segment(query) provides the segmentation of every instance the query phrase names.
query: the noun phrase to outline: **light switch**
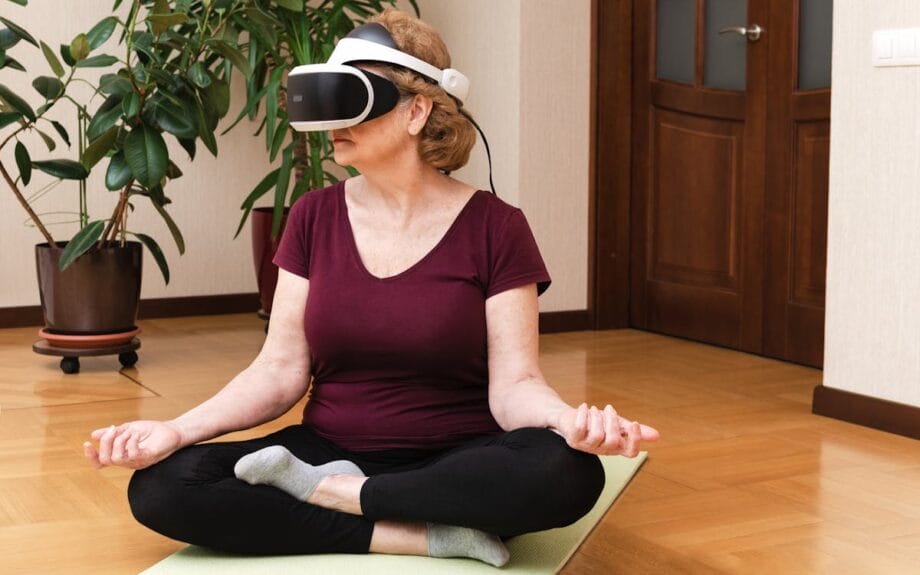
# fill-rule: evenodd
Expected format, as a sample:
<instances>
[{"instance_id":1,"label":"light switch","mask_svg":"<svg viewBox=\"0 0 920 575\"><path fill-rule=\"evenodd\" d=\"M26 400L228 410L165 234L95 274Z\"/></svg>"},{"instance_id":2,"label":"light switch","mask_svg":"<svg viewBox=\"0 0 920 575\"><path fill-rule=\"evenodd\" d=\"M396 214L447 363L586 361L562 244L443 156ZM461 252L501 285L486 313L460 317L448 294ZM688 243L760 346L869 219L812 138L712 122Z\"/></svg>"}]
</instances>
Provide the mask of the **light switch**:
<instances>
[{"instance_id":1,"label":"light switch","mask_svg":"<svg viewBox=\"0 0 920 575\"><path fill-rule=\"evenodd\" d=\"M872 50L873 66L878 67L907 66L920 66L920 28L912 28L909 29L880 30L873 33Z\"/></svg>"}]
</instances>

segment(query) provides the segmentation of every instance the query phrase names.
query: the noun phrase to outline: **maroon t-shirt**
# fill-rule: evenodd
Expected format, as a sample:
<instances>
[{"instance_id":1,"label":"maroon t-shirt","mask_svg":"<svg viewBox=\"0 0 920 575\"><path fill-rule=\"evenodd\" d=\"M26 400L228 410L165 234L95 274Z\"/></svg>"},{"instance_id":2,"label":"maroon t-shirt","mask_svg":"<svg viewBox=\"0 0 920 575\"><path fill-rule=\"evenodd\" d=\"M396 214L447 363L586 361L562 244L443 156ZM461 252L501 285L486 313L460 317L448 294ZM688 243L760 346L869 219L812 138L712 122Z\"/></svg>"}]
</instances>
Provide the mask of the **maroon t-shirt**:
<instances>
[{"instance_id":1,"label":"maroon t-shirt","mask_svg":"<svg viewBox=\"0 0 920 575\"><path fill-rule=\"evenodd\" d=\"M438 244L418 262L397 275L380 279L368 272L358 254L347 211L343 183L305 194L292 208L274 262L282 268L311 281L304 320L314 379L303 421L317 433L345 449L360 451L406 448L437 449L455 446L476 437L501 431L489 409L485 300L496 293L535 282L541 294L551 281L523 212L483 190L475 192Z\"/></svg>"}]
</instances>

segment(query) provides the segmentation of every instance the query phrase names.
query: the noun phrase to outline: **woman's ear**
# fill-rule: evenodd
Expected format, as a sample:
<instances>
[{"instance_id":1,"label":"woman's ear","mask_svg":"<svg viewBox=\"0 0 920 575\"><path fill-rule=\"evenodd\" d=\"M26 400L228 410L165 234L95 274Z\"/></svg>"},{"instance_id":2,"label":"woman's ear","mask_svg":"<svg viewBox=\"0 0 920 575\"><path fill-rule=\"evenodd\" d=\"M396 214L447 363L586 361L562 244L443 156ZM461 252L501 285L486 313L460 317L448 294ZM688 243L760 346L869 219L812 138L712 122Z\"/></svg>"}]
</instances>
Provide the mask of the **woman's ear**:
<instances>
[{"instance_id":1,"label":"woman's ear","mask_svg":"<svg viewBox=\"0 0 920 575\"><path fill-rule=\"evenodd\" d=\"M416 136L420 134L425 125L433 107L433 101L428 97L417 93L412 99L409 104L408 113L409 111L407 129L410 136Z\"/></svg>"}]
</instances>

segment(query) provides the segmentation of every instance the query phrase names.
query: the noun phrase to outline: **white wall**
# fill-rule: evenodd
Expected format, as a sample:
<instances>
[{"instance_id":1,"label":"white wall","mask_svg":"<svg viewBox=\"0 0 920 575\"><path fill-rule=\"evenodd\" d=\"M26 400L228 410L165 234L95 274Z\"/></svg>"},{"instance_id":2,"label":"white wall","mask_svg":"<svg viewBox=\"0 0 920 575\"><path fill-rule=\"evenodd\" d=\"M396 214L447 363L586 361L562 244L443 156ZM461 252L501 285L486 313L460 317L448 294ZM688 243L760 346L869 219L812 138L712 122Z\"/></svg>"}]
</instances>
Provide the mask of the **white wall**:
<instances>
[{"instance_id":1,"label":"white wall","mask_svg":"<svg viewBox=\"0 0 920 575\"><path fill-rule=\"evenodd\" d=\"M824 386L920 407L920 184L920 67L874 68L871 64L871 36L875 29L920 27L920 4L914 0L889 0L885 2L835 2L834 31L826 333Z\"/></svg>"},{"instance_id":2,"label":"white wall","mask_svg":"<svg viewBox=\"0 0 920 575\"><path fill-rule=\"evenodd\" d=\"M541 310L550 311L587 308L589 76L590 0L419 0L422 16L440 31L451 50L455 66L473 79L469 107L487 134L493 153L495 185L501 197L525 210L555 283L541 299ZM268 170L261 138L253 138L254 125L241 125L219 141L220 155L215 160L202 148L194 164L178 161L186 176L170 184L167 193L175 202L168 208L186 236L187 254L179 257L169 235L152 208L140 203L128 226L155 236L167 254L174 278L166 287L151 259L147 257L142 298L255 292L247 228L236 241L232 241L242 199ZM4 184L0 196L0 307L38 305L32 245L43 240L37 230L21 225L26 216ZM111 0L52 3L47 0L33 0L25 9L1 0L2 14L16 21L53 46L69 42L76 33L87 30L111 9ZM43 211L76 210L76 185L65 182L37 205ZM455 175L487 190L488 170L484 148L478 144L469 165ZM107 218L116 197L101 186L102 170L91 179L91 217ZM30 77L49 71L39 50L20 43L12 52L30 70ZM4 69L2 82L30 94L25 74ZM68 239L77 229L73 224L53 228L56 238ZM3 155L4 164L15 170L11 149ZM237 110L242 97L237 85L231 115ZM71 128L74 122L69 112L57 118ZM30 150L42 150L41 143L30 143ZM38 189L40 174L31 188ZM176 158L186 157L180 149Z\"/></svg>"},{"instance_id":3,"label":"white wall","mask_svg":"<svg viewBox=\"0 0 920 575\"><path fill-rule=\"evenodd\" d=\"M590 51L590 0L464 0L418 0L422 17L440 31L452 53L453 65L471 77L472 89L468 105L487 135L492 149L496 190L503 199L524 209L553 279L553 285L540 301L541 311L586 309L588 304L588 263ZM488 190L488 169L483 146L478 145L469 165L456 173L458 177Z\"/></svg>"}]
</instances>

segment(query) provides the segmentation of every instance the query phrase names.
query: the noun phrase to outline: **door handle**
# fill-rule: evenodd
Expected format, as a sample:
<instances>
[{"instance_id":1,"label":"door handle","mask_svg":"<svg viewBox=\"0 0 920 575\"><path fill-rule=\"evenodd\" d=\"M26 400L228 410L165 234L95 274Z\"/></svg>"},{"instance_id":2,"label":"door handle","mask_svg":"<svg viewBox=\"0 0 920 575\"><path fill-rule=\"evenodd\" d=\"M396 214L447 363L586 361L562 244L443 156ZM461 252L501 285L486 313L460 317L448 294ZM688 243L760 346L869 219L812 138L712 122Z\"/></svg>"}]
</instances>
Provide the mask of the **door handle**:
<instances>
[{"instance_id":1,"label":"door handle","mask_svg":"<svg viewBox=\"0 0 920 575\"><path fill-rule=\"evenodd\" d=\"M759 40L764 30L758 24L754 24L749 28L741 26L736 26L726 27L719 30L719 34L734 33L744 36L748 39L749 42L755 42Z\"/></svg>"}]
</instances>

